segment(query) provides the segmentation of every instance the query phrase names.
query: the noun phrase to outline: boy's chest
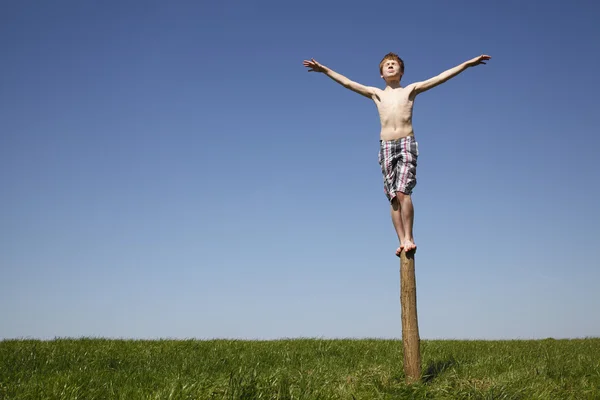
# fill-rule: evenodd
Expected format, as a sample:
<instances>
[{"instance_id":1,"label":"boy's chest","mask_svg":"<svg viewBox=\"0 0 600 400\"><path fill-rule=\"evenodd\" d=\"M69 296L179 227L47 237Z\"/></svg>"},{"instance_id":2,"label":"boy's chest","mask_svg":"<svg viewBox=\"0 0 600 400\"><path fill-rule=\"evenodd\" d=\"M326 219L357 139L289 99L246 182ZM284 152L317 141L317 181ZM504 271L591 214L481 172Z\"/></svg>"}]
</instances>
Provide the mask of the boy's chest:
<instances>
[{"instance_id":1,"label":"boy's chest","mask_svg":"<svg viewBox=\"0 0 600 400\"><path fill-rule=\"evenodd\" d=\"M397 90L388 92L383 91L379 97L379 101L377 103L378 108L383 110L400 109L408 109L412 108L413 101L409 96L409 90Z\"/></svg>"}]
</instances>

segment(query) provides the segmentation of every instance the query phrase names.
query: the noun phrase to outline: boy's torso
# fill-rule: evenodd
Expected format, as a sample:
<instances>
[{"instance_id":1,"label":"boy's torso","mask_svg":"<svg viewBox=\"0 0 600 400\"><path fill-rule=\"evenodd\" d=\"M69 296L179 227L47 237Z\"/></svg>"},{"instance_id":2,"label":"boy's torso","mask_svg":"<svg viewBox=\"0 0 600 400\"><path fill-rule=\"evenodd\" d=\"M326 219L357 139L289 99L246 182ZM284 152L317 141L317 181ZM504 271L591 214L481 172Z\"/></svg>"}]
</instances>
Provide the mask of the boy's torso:
<instances>
[{"instance_id":1,"label":"boy's torso","mask_svg":"<svg viewBox=\"0 0 600 400\"><path fill-rule=\"evenodd\" d=\"M393 140L408 136L414 135L412 124L412 118L414 98L413 87L410 85L404 88L388 88L384 90L377 90L376 95L373 99L377 107L380 118L381 125L380 140Z\"/></svg>"}]
</instances>

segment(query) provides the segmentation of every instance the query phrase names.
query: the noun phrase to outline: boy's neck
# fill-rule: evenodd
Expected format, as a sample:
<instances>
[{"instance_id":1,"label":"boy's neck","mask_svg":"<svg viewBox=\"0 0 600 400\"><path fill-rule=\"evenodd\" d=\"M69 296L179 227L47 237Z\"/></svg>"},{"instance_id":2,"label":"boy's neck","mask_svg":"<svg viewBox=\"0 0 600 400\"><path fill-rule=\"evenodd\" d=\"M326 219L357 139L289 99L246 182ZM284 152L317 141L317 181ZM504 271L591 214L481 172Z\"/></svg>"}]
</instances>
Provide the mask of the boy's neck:
<instances>
[{"instance_id":1,"label":"boy's neck","mask_svg":"<svg viewBox=\"0 0 600 400\"><path fill-rule=\"evenodd\" d=\"M400 82L399 80L397 81L386 81L386 90L387 88L394 89L401 88Z\"/></svg>"}]
</instances>

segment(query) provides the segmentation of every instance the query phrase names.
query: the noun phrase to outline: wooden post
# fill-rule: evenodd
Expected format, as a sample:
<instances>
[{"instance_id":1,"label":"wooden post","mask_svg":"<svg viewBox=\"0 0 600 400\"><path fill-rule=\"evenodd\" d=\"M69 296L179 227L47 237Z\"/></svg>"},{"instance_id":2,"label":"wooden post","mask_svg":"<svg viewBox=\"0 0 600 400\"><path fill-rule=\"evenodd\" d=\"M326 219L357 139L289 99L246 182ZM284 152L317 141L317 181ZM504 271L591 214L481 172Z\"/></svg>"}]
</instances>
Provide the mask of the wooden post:
<instances>
[{"instance_id":1,"label":"wooden post","mask_svg":"<svg viewBox=\"0 0 600 400\"><path fill-rule=\"evenodd\" d=\"M414 250L407 254L402 250L401 255L400 269L401 303L402 335L404 358L404 370L407 384L418 382L421 378L420 338L418 328L416 289L415 267L414 258Z\"/></svg>"}]
</instances>

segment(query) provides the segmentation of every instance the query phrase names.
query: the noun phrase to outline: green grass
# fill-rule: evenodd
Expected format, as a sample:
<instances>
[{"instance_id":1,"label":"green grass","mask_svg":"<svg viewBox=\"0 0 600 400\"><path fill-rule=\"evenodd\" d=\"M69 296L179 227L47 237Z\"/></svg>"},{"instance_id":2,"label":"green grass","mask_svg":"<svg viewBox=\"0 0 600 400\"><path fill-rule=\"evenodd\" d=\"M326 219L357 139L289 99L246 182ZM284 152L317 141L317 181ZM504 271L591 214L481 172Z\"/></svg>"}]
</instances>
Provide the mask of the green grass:
<instances>
[{"instance_id":1,"label":"green grass","mask_svg":"<svg viewBox=\"0 0 600 400\"><path fill-rule=\"evenodd\" d=\"M304 339L269 341L197 340L157 340L57 339L52 341L20 340L0 340L0 399L333 399L600 399L600 339L520 341L421 341L421 352L424 378L421 383L405 385L401 340L330 340Z\"/></svg>"}]
</instances>

